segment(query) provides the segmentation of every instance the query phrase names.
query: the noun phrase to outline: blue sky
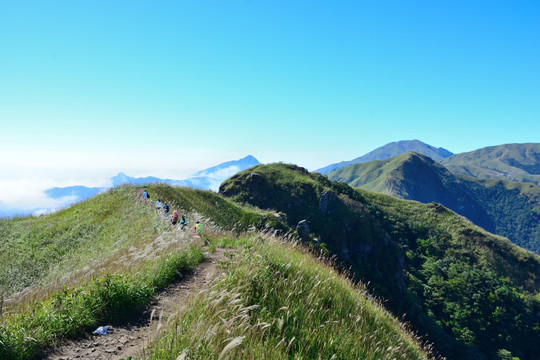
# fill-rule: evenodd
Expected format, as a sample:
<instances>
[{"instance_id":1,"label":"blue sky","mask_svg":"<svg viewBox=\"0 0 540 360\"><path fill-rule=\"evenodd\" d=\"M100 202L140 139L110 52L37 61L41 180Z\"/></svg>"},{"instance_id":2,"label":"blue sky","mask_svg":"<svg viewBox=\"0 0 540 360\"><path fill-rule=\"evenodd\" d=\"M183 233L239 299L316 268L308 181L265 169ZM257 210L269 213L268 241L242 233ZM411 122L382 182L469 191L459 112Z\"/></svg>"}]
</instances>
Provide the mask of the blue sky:
<instances>
[{"instance_id":1,"label":"blue sky","mask_svg":"<svg viewBox=\"0 0 540 360\"><path fill-rule=\"evenodd\" d=\"M10 1L0 0L0 186L39 180L40 184L92 185L123 171L132 176L164 176L183 179L197 170L252 154L264 163L279 161L295 163L313 170L335 162L352 159L392 141L415 139L458 153L506 143L538 142L540 138L540 7L539 1L317 1L297 0L207 1Z\"/></svg>"}]
</instances>

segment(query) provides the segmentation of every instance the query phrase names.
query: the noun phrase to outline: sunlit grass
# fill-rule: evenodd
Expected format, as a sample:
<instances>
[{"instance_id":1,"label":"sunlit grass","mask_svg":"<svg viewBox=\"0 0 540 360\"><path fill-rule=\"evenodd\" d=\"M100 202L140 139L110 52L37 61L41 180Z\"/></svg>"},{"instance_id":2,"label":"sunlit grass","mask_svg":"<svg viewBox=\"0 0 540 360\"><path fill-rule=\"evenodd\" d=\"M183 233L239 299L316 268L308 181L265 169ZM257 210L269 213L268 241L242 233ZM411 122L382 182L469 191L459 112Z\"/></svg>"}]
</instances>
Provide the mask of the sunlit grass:
<instances>
[{"instance_id":1,"label":"sunlit grass","mask_svg":"<svg viewBox=\"0 0 540 360\"><path fill-rule=\"evenodd\" d=\"M103 321L110 322L129 316L146 305L154 293L164 287L178 277L178 273L187 271L202 261L204 257L201 250L193 247L189 247L181 251L172 252L162 258L157 258L135 274L109 274L92 280L80 287L65 287L62 292L55 293L42 300L27 305L16 312L8 315L0 325L0 359L29 359L38 354L44 346L52 345L63 339L75 337L91 330Z\"/></svg>"},{"instance_id":2,"label":"sunlit grass","mask_svg":"<svg viewBox=\"0 0 540 360\"><path fill-rule=\"evenodd\" d=\"M167 225L152 208L145 205L137 196L133 187L119 187L98 196L88 201L47 216L22 218L10 220L0 220L0 290L4 291L6 297L22 290L33 290L56 283L62 286L70 281L75 282L77 277L94 276L88 272L103 268L107 272L112 272L107 267L113 263L106 264L108 258L114 258L134 247L138 247L148 243L159 234L167 231ZM119 269L123 264L115 264Z\"/></svg>"},{"instance_id":3,"label":"sunlit grass","mask_svg":"<svg viewBox=\"0 0 540 360\"><path fill-rule=\"evenodd\" d=\"M368 299L364 288L353 284L319 259L292 244L270 237L258 236L239 240L244 246L232 259L224 264L224 275L214 282L212 286L199 294L181 310L178 316L169 324L170 329L146 351L145 359L211 359L419 359L428 359L427 351L421 349L417 340L380 306ZM232 245L231 238L224 241Z\"/></svg>"}]
</instances>

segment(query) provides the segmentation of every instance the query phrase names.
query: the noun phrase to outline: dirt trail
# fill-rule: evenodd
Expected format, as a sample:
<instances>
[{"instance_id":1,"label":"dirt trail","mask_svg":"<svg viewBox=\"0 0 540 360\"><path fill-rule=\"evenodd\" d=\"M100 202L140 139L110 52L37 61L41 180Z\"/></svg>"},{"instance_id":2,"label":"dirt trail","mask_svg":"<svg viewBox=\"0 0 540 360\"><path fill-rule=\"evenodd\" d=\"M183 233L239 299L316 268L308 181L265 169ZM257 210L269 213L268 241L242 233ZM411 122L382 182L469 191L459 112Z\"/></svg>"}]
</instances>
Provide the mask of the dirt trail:
<instances>
[{"instance_id":1,"label":"dirt trail","mask_svg":"<svg viewBox=\"0 0 540 360\"><path fill-rule=\"evenodd\" d=\"M108 334L99 336L89 334L87 338L69 343L49 351L40 358L44 360L98 359L111 360L122 359L130 356L137 357L155 336L170 316L175 314L181 306L191 295L196 293L203 288L206 284L219 275L217 264L218 260L224 259L224 253L223 249L217 249L215 253L207 253L204 261L195 268L192 273L188 274L182 279L172 284L163 291L155 296L142 314L138 314L126 324L102 324L108 326Z\"/></svg>"}]
</instances>

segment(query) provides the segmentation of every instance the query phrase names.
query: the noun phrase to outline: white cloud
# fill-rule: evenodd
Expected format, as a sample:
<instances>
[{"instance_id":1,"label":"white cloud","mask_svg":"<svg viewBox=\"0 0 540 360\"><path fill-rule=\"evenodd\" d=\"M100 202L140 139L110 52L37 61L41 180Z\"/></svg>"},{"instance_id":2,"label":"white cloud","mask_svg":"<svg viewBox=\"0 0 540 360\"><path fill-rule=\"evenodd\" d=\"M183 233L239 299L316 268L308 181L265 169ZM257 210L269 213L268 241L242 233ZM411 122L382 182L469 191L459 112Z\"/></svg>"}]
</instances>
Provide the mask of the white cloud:
<instances>
[{"instance_id":1,"label":"white cloud","mask_svg":"<svg viewBox=\"0 0 540 360\"><path fill-rule=\"evenodd\" d=\"M73 196L69 196L58 199L52 199L45 194L45 190L62 184L48 179L36 178L27 178L16 180L0 180L0 216L25 215L38 211L43 212L50 212L63 207L77 199Z\"/></svg>"},{"instance_id":2,"label":"white cloud","mask_svg":"<svg viewBox=\"0 0 540 360\"><path fill-rule=\"evenodd\" d=\"M215 179L220 179L224 180L234 175L240 171L240 167L234 165L226 168L221 169L214 172L203 172L198 175L203 176L209 177Z\"/></svg>"}]
</instances>

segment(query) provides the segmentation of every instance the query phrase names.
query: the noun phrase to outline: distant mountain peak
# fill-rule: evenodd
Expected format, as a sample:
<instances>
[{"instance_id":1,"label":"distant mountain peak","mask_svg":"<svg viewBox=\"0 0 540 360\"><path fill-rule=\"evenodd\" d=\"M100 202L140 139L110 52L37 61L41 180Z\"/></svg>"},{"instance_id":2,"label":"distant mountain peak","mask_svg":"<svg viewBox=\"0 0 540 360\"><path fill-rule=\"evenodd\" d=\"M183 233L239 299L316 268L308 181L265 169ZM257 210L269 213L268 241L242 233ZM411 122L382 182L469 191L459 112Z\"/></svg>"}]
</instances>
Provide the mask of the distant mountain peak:
<instances>
[{"instance_id":1,"label":"distant mountain peak","mask_svg":"<svg viewBox=\"0 0 540 360\"><path fill-rule=\"evenodd\" d=\"M238 160L235 160L222 163L213 167L202 170L192 175L192 177L199 177L204 176L215 177L217 176L223 180L228 177L238 172L254 166L261 163L252 155L247 155L247 156ZM231 174L224 177L221 175L228 175L226 174Z\"/></svg>"},{"instance_id":2,"label":"distant mountain peak","mask_svg":"<svg viewBox=\"0 0 540 360\"><path fill-rule=\"evenodd\" d=\"M427 156L436 161L440 161L448 157L453 155L453 153L443 148L437 148L422 142L422 141L415 139L413 140L403 140L387 144L372 151L362 156L349 161L343 161L339 163L332 164L314 171L324 174L331 172L349 165L362 163L375 160L382 160L400 155L407 152L413 151Z\"/></svg>"},{"instance_id":3,"label":"distant mountain peak","mask_svg":"<svg viewBox=\"0 0 540 360\"><path fill-rule=\"evenodd\" d=\"M255 157L251 155L248 155L243 158L238 160L239 161L250 161L259 162Z\"/></svg>"},{"instance_id":4,"label":"distant mountain peak","mask_svg":"<svg viewBox=\"0 0 540 360\"><path fill-rule=\"evenodd\" d=\"M119 172L116 176L111 177L111 179L113 186L116 186L121 185L127 183L132 179L124 173L123 172Z\"/></svg>"}]
</instances>

